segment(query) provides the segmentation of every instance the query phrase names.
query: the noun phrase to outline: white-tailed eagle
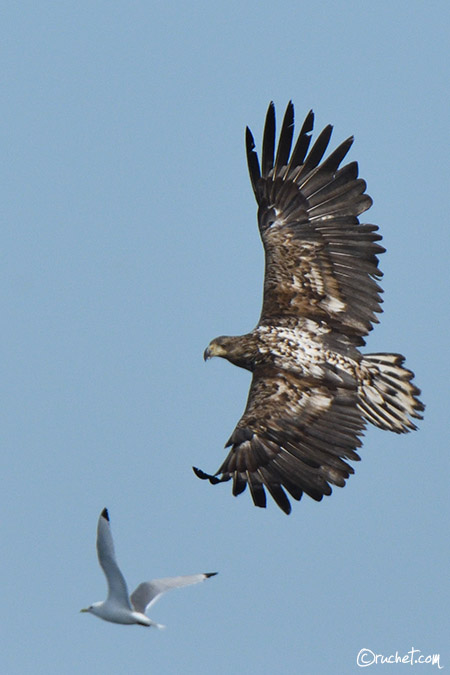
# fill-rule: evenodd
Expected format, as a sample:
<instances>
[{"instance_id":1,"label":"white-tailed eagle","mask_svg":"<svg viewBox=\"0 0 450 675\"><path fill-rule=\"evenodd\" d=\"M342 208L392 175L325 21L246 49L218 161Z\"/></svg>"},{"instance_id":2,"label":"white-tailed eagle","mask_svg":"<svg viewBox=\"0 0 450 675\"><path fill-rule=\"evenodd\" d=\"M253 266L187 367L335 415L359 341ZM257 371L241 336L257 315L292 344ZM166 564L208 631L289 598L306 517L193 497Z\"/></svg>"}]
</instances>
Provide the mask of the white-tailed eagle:
<instances>
[{"instance_id":1,"label":"white-tailed eagle","mask_svg":"<svg viewBox=\"0 0 450 675\"><path fill-rule=\"evenodd\" d=\"M358 176L358 164L354 161L340 167L352 144L354 138L347 139L322 162L333 128L329 125L323 130L309 151L314 117L312 111L307 115L293 150L294 109L291 101L287 107L275 153L275 114L273 102L269 106L265 122L260 165L251 131L246 129L246 147L250 178L258 206L258 224L265 252L265 273L262 312L258 323L252 332L238 337L222 336L214 339L205 350L205 359L217 355L253 373L246 410L226 445L231 450L214 476L194 468L196 475L215 484L233 479L233 495L242 493L248 484L255 506L265 507L267 490L281 509L287 513L292 509L286 492L299 501L304 492L317 501L332 493L331 484L343 487L353 469L346 460L360 460L356 450L367 421L383 429L403 433L416 428L410 418L420 418L424 407L417 397L420 392L412 383L413 373L403 367L404 356L388 353L362 354L359 350L381 311L381 289L375 280L383 275L378 267L378 257L385 249L377 243L381 238L377 226L359 223L358 216L371 206L373 200L365 193L366 182Z\"/></svg>"}]
</instances>

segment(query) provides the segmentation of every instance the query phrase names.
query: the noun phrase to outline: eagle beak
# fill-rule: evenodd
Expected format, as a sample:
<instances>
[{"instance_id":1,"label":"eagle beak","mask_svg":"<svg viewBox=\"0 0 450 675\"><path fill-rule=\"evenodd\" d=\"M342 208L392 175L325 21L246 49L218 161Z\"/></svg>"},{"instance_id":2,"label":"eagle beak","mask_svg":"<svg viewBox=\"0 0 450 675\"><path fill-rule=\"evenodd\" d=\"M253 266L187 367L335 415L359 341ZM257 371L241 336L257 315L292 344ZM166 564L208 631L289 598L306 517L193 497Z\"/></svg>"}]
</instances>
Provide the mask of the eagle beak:
<instances>
[{"instance_id":1,"label":"eagle beak","mask_svg":"<svg viewBox=\"0 0 450 675\"><path fill-rule=\"evenodd\" d=\"M211 351L209 345L205 350L203 356L205 362L212 357Z\"/></svg>"}]
</instances>

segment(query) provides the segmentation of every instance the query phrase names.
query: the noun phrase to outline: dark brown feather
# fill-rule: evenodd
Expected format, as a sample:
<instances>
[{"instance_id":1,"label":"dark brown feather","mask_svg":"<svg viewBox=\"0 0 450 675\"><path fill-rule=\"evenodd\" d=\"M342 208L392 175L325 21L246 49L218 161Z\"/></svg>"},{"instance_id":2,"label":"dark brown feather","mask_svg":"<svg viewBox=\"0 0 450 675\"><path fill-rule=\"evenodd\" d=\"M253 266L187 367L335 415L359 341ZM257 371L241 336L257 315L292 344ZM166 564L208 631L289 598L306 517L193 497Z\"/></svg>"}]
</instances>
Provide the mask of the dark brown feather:
<instances>
[{"instance_id":1,"label":"dark brown feather","mask_svg":"<svg viewBox=\"0 0 450 675\"><path fill-rule=\"evenodd\" d=\"M355 344L362 344L362 339L371 329L381 308L380 288L373 279L382 275L378 267L378 255L385 250L376 243L380 239L376 227L359 224L358 216L370 207L372 200L365 192L366 182L357 178L357 162L338 168L353 143L352 137L343 142L320 164L330 140L332 128L329 124L321 133L305 158L313 121L312 112L308 114L292 154L289 158L293 132L293 105L289 102L283 122L275 163L275 113L273 104L269 105L264 133L262 166L260 171L253 139L249 131L247 137L247 154L251 181L259 206L258 219L266 256L266 269L263 304L260 323L272 322L275 317L291 317L311 316L329 323L334 329L354 336ZM361 303L354 288L364 289Z\"/></svg>"},{"instance_id":2,"label":"dark brown feather","mask_svg":"<svg viewBox=\"0 0 450 675\"><path fill-rule=\"evenodd\" d=\"M288 161L291 149L294 130L294 108L292 102L289 102L285 114L280 135L276 157L273 174L273 178L275 179L282 168L282 167L286 165Z\"/></svg>"},{"instance_id":3,"label":"dark brown feather","mask_svg":"<svg viewBox=\"0 0 450 675\"><path fill-rule=\"evenodd\" d=\"M291 156L288 167L287 174L288 178L290 172L303 164L307 152L311 141L311 137L310 133L313 129L314 118L314 114L312 110L310 110L303 124L297 141Z\"/></svg>"},{"instance_id":4,"label":"dark brown feather","mask_svg":"<svg viewBox=\"0 0 450 675\"><path fill-rule=\"evenodd\" d=\"M293 498L299 500L304 492L318 500L331 493L330 484L344 485L346 480L353 470L343 459L360 460L354 449L361 445L359 438L366 426L361 414L356 407L356 393L337 389L333 394L325 387L307 385L303 380L285 372L278 372L273 369L263 368L255 370L245 411L230 439L231 447L230 451L215 477L196 470L200 478L208 478L214 483L233 479L233 494L240 494L248 483L255 506L266 505L265 488L286 514L290 511L289 501L283 489L287 490Z\"/></svg>"},{"instance_id":5,"label":"dark brown feather","mask_svg":"<svg viewBox=\"0 0 450 675\"><path fill-rule=\"evenodd\" d=\"M359 344L377 320L375 314L381 311L380 288L373 279L382 275L378 267L378 255L385 250L376 243L381 238L376 232L376 226L361 225L357 217L371 206L373 200L365 193L366 181L357 178L358 167L355 161L340 169L339 166L353 143L352 136L342 143L320 164L330 140L332 128L329 124L321 133L306 157L313 120L312 111L307 116L292 154L289 159L293 133L293 107L290 101L285 113L275 163L275 110L272 102L267 112L263 143L263 156L261 172L251 132L247 132L247 156L251 181L259 206L258 219L266 256L266 270L263 305L260 323L272 321L275 316L312 316L330 323L334 329L354 335L355 344ZM351 290L355 288L365 287L362 305Z\"/></svg>"},{"instance_id":6,"label":"dark brown feather","mask_svg":"<svg viewBox=\"0 0 450 675\"><path fill-rule=\"evenodd\" d=\"M261 175L258 157L255 149L255 145L253 137L249 128L247 126L246 131L246 145L247 159L249 174L253 190L258 201L257 184Z\"/></svg>"},{"instance_id":7,"label":"dark brown feather","mask_svg":"<svg viewBox=\"0 0 450 675\"><path fill-rule=\"evenodd\" d=\"M272 170L274 163L275 141L275 111L273 102L271 102L267 112L264 131L262 149L262 175L265 176Z\"/></svg>"}]
</instances>

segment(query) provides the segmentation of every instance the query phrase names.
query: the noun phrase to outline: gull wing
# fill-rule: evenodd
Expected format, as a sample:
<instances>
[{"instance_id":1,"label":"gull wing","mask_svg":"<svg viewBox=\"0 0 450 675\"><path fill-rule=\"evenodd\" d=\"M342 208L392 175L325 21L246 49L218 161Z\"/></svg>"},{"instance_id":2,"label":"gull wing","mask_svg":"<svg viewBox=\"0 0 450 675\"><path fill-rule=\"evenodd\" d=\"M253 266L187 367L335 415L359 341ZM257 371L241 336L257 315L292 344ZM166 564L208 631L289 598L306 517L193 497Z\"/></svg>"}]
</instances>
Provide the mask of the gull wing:
<instances>
[{"instance_id":1,"label":"gull wing","mask_svg":"<svg viewBox=\"0 0 450 675\"><path fill-rule=\"evenodd\" d=\"M104 508L99 518L97 530L97 552L99 563L105 575L108 586L108 596L107 601L115 603L132 611L132 607L130 601L126 581L118 566L116 559L114 545L112 537L108 511Z\"/></svg>"},{"instance_id":2,"label":"gull wing","mask_svg":"<svg viewBox=\"0 0 450 675\"><path fill-rule=\"evenodd\" d=\"M141 613L145 613L148 608L155 603L158 598L164 593L170 590L198 583L218 573L200 573L200 574L180 576L174 577L157 579L139 584L132 594L130 599L135 610Z\"/></svg>"}]
</instances>

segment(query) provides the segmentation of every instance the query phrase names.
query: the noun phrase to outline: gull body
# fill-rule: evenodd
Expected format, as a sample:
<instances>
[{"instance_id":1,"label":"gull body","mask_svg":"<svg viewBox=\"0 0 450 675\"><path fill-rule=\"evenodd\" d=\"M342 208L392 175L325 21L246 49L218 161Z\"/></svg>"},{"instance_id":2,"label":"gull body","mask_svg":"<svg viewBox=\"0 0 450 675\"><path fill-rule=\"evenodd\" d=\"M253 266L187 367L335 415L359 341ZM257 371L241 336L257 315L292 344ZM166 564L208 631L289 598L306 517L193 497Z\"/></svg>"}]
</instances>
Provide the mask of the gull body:
<instances>
[{"instance_id":1,"label":"gull body","mask_svg":"<svg viewBox=\"0 0 450 675\"><path fill-rule=\"evenodd\" d=\"M150 627L164 628L164 626L153 621L146 615L146 611L153 605L160 596L168 590L198 583L216 574L217 573L205 573L157 579L139 584L130 597L125 579L117 564L111 531L108 511L105 507L100 515L97 528L97 552L99 563L105 575L108 586L108 595L106 601L94 603L81 611L90 613L106 621L121 624L135 624Z\"/></svg>"},{"instance_id":2,"label":"gull body","mask_svg":"<svg viewBox=\"0 0 450 675\"><path fill-rule=\"evenodd\" d=\"M110 602L106 600L94 603L89 607L81 610L81 612L88 612L103 619L114 623L125 624L137 624L145 626L155 626L161 629L163 626L152 621L144 614L132 610L127 607L123 607L114 602Z\"/></svg>"}]
</instances>

